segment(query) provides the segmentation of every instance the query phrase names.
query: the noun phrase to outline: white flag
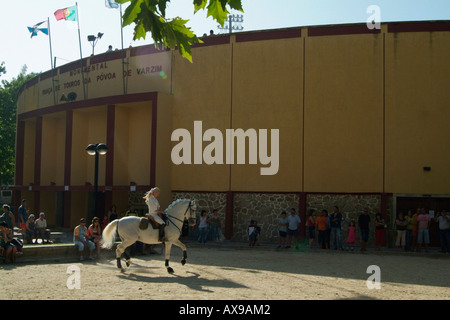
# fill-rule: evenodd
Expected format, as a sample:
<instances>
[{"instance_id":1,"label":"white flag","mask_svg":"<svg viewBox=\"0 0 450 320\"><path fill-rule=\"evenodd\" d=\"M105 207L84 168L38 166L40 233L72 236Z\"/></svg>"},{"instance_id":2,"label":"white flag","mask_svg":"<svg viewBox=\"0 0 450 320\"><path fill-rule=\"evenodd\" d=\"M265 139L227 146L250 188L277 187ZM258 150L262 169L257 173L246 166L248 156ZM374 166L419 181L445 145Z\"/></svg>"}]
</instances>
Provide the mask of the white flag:
<instances>
[{"instance_id":1,"label":"white flag","mask_svg":"<svg viewBox=\"0 0 450 320\"><path fill-rule=\"evenodd\" d=\"M105 0L105 4L107 8L119 8L119 4L117 3L113 0Z\"/></svg>"}]
</instances>

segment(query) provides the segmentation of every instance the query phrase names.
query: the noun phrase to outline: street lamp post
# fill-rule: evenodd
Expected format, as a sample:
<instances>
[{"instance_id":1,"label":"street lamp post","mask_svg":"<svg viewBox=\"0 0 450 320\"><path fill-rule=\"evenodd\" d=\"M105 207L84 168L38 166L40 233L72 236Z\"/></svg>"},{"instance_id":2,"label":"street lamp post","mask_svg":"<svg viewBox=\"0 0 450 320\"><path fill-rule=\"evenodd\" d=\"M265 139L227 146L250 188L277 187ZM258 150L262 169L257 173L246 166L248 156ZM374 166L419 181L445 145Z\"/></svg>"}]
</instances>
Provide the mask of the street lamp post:
<instances>
[{"instance_id":1,"label":"street lamp post","mask_svg":"<svg viewBox=\"0 0 450 320\"><path fill-rule=\"evenodd\" d=\"M92 52L92 56L94 56L94 50L95 46L99 39L101 39L103 35L104 34L99 32L97 35L98 36L92 35L88 35L88 41L91 42L92 48L93 49Z\"/></svg>"},{"instance_id":2,"label":"street lamp post","mask_svg":"<svg viewBox=\"0 0 450 320\"><path fill-rule=\"evenodd\" d=\"M88 216L88 221L91 221L93 217L97 214L98 205L97 205L98 183L98 165L99 155L104 155L107 153L108 149L107 145L102 143L98 143L100 144L91 144L87 146L86 150L89 155L94 155L95 157L94 181L94 206L93 215L89 217Z\"/></svg>"}]
</instances>

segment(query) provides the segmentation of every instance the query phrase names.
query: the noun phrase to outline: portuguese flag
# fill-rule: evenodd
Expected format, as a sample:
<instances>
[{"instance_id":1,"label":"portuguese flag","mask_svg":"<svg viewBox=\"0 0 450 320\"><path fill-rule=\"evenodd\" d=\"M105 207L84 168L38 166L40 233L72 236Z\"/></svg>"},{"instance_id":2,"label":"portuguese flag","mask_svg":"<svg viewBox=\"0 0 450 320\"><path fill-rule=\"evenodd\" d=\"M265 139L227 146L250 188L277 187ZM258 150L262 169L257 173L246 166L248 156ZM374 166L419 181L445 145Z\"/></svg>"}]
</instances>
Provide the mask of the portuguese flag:
<instances>
[{"instance_id":1,"label":"portuguese flag","mask_svg":"<svg viewBox=\"0 0 450 320\"><path fill-rule=\"evenodd\" d=\"M57 21L61 20L76 21L77 21L77 10L76 6L72 6L67 8L57 10L54 14Z\"/></svg>"}]
</instances>

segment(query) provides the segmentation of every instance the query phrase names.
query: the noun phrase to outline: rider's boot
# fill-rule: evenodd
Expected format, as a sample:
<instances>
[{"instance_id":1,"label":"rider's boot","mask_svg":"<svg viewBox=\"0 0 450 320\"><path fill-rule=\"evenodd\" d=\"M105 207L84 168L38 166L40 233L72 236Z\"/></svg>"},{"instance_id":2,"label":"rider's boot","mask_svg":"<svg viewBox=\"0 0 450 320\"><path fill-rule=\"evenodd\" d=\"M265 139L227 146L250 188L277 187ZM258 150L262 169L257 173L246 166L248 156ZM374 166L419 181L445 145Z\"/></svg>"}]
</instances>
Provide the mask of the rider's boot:
<instances>
[{"instance_id":1,"label":"rider's boot","mask_svg":"<svg viewBox=\"0 0 450 320\"><path fill-rule=\"evenodd\" d=\"M164 238L164 232L165 224L160 224L159 227L159 233L158 240L159 242L163 242Z\"/></svg>"}]
</instances>

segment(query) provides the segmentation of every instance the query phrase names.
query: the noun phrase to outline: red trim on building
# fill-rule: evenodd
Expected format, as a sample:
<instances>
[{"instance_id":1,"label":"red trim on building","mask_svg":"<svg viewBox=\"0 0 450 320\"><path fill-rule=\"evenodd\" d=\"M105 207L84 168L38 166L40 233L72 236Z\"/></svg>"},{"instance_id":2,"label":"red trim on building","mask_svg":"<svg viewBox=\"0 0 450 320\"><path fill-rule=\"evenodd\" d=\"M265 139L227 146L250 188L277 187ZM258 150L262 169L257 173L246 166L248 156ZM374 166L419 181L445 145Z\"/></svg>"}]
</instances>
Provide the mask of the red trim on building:
<instances>
[{"instance_id":1,"label":"red trim on building","mask_svg":"<svg viewBox=\"0 0 450 320\"><path fill-rule=\"evenodd\" d=\"M194 48L210 46L219 45L229 44L231 41L231 37L228 35L222 35L218 36L215 36L203 37L199 39L203 41L203 43L195 44L191 47Z\"/></svg>"},{"instance_id":2,"label":"red trim on building","mask_svg":"<svg viewBox=\"0 0 450 320\"><path fill-rule=\"evenodd\" d=\"M63 223L63 227L66 228L70 228L71 226L71 192L64 192L64 204Z\"/></svg>"},{"instance_id":3,"label":"red trim on building","mask_svg":"<svg viewBox=\"0 0 450 320\"><path fill-rule=\"evenodd\" d=\"M165 49L163 48L159 49L154 45L149 45L145 46L133 48L130 49L130 57L132 57L144 55L161 53L170 51L169 49Z\"/></svg>"},{"instance_id":4,"label":"red trim on building","mask_svg":"<svg viewBox=\"0 0 450 320\"><path fill-rule=\"evenodd\" d=\"M64 185L69 186L71 182L71 169L72 151L72 147L73 125L73 111L71 110L67 110L66 113L66 125L65 148L65 153L64 176Z\"/></svg>"},{"instance_id":5,"label":"red trim on building","mask_svg":"<svg viewBox=\"0 0 450 320\"><path fill-rule=\"evenodd\" d=\"M103 105L107 105L127 103L143 101L151 101L155 100L157 96L157 92L149 92L145 93L141 93L125 95L121 95L84 100L81 100L68 103L55 105L26 112L19 114L18 117L19 121L27 119L63 111L73 110L90 107Z\"/></svg>"},{"instance_id":6,"label":"red trim on building","mask_svg":"<svg viewBox=\"0 0 450 320\"><path fill-rule=\"evenodd\" d=\"M24 87L27 88L29 88L34 85L38 83L39 81L39 76L38 76L34 78L25 83Z\"/></svg>"},{"instance_id":7,"label":"red trim on building","mask_svg":"<svg viewBox=\"0 0 450 320\"><path fill-rule=\"evenodd\" d=\"M80 61L78 60L67 64L60 67L59 68L59 74L61 74L75 70L80 69ZM85 68L87 64L87 59L85 59L81 62L83 67L84 68Z\"/></svg>"},{"instance_id":8,"label":"red trim on building","mask_svg":"<svg viewBox=\"0 0 450 320\"><path fill-rule=\"evenodd\" d=\"M391 23L388 24L388 33L412 32L433 32L446 31L450 31L450 22L446 21L423 21L423 22Z\"/></svg>"},{"instance_id":9,"label":"red trim on building","mask_svg":"<svg viewBox=\"0 0 450 320\"><path fill-rule=\"evenodd\" d=\"M247 33L242 33L236 34L236 42L249 42L253 41L274 40L281 39L302 38L302 31L299 27L294 29L285 29L277 30L263 31Z\"/></svg>"},{"instance_id":10,"label":"red trim on building","mask_svg":"<svg viewBox=\"0 0 450 320\"><path fill-rule=\"evenodd\" d=\"M365 34L377 34L381 33L381 29L369 29L366 24L359 24L355 25L342 25L332 26L310 27L308 29L308 37L321 36L331 36L342 35Z\"/></svg>"},{"instance_id":11,"label":"red trim on building","mask_svg":"<svg viewBox=\"0 0 450 320\"><path fill-rule=\"evenodd\" d=\"M118 50L119 51L115 51L102 54L94 56L90 58L90 65L100 63L114 60L118 60L124 58L126 58L126 51Z\"/></svg>"},{"instance_id":12,"label":"red trim on building","mask_svg":"<svg viewBox=\"0 0 450 320\"><path fill-rule=\"evenodd\" d=\"M115 125L115 105L108 105L107 110L107 137L106 144L108 147L108 151L106 155L106 164L105 185L108 186L112 186L114 178L114 157Z\"/></svg>"},{"instance_id":13,"label":"red trim on building","mask_svg":"<svg viewBox=\"0 0 450 320\"><path fill-rule=\"evenodd\" d=\"M25 130L25 122L23 121L18 121L17 125L16 134L16 147L15 170L15 185L22 185L23 183L23 179L24 157L24 152Z\"/></svg>"},{"instance_id":14,"label":"red trim on building","mask_svg":"<svg viewBox=\"0 0 450 320\"><path fill-rule=\"evenodd\" d=\"M106 155L105 181L105 195L104 199L105 203L105 209L111 207L113 203L112 190L112 186L114 182L114 151L115 129L115 105L107 105L107 137L106 144L108 147L108 151ZM102 212L98 212L94 215L102 216Z\"/></svg>"},{"instance_id":15,"label":"red trim on building","mask_svg":"<svg viewBox=\"0 0 450 320\"><path fill-rule=\"evenodd\" d=\"M152 108L152 123L151 144L150 166L150 177L149 181L151 186L154 187L156 183L156 169L157 137L157 107L158 103L156 97L153 101Z\"/></svg>"},{"instance_id":16,"label":"red trim on building","mask_svg":"<svg viewBox=\"0 0 450 320\"><path fill-rule=\"evenodd\" d=\"M43 73L38 77L40 82L41 81L48 79L52 77L52 70L50 70L48 71ZM57 72L56 71L55 69L55 76Z\"/></svg>"},{"instance_id":17,"label":"red trim on building","mask_svg":"<svg viewBox=\"0 0 450 320\"><path fill-rule=\"evenodd\" d=\"M35 151L34 172L34 182L33 180L34 185L40 185L42 156L41 158L42 152L42 131L43 121L42 117L38 117L36 118L35 139Z\"/></svg>"}]
</instances>

